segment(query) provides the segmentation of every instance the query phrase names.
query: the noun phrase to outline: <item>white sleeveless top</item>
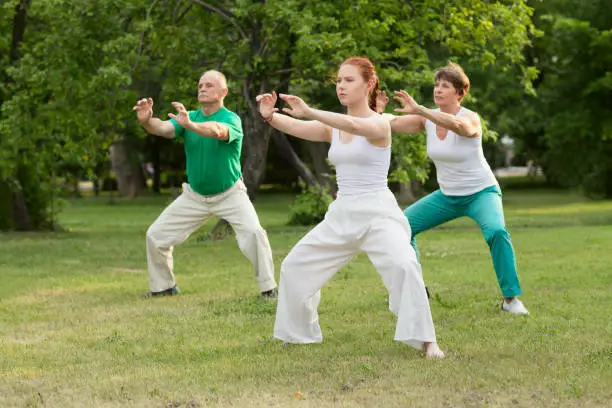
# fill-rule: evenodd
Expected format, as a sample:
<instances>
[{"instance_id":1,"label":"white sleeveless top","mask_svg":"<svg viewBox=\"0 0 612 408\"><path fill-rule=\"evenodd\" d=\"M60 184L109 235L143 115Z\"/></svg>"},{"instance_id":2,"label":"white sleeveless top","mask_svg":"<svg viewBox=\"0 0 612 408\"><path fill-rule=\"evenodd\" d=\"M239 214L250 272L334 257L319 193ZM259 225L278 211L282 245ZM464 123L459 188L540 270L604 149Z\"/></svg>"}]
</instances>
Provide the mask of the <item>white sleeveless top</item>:
<instances>
[{"instance_id":1,"label":"white sleeveless top","mask_svg":"<svg viewBox=\"0 0 612 408\"><path fill-rule=\"evenodd\" d=\"M425 126L427 137L427 153L436 167L438 183L443 194L451 196L468 196L491 186L499 185L484 155L482 147L482 135L475 137L463 137L449 130L445 139L440 141L436 133L436 124L426 119ZM456 116L472 111L462 107Z\"/></svg>"},{"instance_id":2,"label":"white sleeveless top","mask_svg":"<svg viewBox=\"0 0 612 408\"><path fill-rule=\"evenodd\" d=\"M364 136L354 136L353 140L347 143L340 141L338 129L332 129L332 136L331 145L327 156L336 169L336 178L338 186L338 196L375 192L388 189L387 178L391 157L391 144L386 147L379 147L372 145Z\"/></svg>"}]
</instances>

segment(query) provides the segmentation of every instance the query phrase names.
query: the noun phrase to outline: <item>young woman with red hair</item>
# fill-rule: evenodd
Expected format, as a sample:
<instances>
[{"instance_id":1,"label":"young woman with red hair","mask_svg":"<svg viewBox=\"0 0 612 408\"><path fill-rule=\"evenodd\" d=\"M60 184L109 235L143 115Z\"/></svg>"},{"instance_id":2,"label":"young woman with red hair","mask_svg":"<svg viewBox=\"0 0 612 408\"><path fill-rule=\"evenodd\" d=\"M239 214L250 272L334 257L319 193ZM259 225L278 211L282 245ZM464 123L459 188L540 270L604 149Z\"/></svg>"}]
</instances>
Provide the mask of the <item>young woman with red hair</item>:
<instances>
[{"instance_id":1,"label":"young woman with red hair","mask_svg":"<svg viewBox=\"0 0 612 408\"><path fill-rule=\"evenodd\" d=\"M373 64L366 58L354 57L342 62L337 75L336 88L338 99L347 110L346 115L311 108L301 98L291 95L278 95L289 107L283 109L284 115L275 108L277 96L274 92L257 96L260 114L271 126L283 132L305 140L331 143L328 156L335 167L338 186L338 197L330 206L324 220L302 238L292 249L282 263L274 337L289 343L314 343L323 341L317 311L322 286L360 251L366 252L382 279L389 293L389 308L398 317L394 339L426 352L427 357L444 357L437 344L433 322L419 262L410 244L410 227L387 183L391 154L391 129L388 121L374 111L379 81Z\"/></svg>"}]
</instances>

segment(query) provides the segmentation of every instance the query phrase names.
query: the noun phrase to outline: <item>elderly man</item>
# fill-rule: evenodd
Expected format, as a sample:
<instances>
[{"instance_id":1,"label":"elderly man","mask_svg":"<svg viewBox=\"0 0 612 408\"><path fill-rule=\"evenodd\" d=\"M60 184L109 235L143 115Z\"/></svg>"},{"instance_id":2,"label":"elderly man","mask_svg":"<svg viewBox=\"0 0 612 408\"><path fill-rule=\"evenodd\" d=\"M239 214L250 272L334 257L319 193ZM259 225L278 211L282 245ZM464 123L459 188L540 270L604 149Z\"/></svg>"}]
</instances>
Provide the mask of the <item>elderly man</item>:
<instances>
[{"instance_id":1,"label":"elderly man","mask_svg":"<svg viewBox=\"0 0 612 408\"><path fill-rule=\"evenodd\" d=\"M147 296L177 295L178 291L173 271L172 246L183 242L211 216L215 215L228 221L234 230L240 249L253 265L255 274L262 296L275 299L277 292L272 255L266 232L261 226L255 210L248 196L242 178L240 159L243 136L241 121L238 115L224 107L224 99L228 92L227 81L224 75L217 71L207 71L201 77L198 84L198 100L202 108L190 112L179 102L171 103L178 113L169 115L170 119L165 121L152 116L152 98L138 100L134 109L143 128L152 134L169 139L183 138L186 157L187 183L183 183L182 194L164 210L147 231L146 242L150 291Z\"/></svg>"}]
</instances>

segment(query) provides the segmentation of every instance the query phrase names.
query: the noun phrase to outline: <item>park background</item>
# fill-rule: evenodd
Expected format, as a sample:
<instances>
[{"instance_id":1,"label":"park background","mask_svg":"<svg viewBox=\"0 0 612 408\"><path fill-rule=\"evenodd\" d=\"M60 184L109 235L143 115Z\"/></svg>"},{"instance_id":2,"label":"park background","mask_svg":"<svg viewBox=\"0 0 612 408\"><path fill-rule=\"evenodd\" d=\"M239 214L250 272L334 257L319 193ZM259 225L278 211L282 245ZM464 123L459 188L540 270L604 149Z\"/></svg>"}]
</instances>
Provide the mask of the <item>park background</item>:
<instances>
[{"instance_id":1,"label":"park background","mask_svg":"<svg viewBox=\"0 0 612 408\"><path fill-rule=\"evenodd\" d=\"M609 406L612 396L611 242L612 227L612 8L609 0L401 1L332 0L326 1L270 0L0 0L0 231L0 406L16 407L387 406ZM212 220L174 251L181 296L147 302L138 296L147 289L144 237L147 228L178 192L185 175L183 145L145 134L131 109L138 98L153 97L155 116L166 118L173 100L197 110L196 84L204 69L217 69L228 75L230 91L225 104L241 116L245 133L242 156L245 183L271 241L276 269L292 246L321 218L335 191L333 171L326 159L327 146L295 139L269 128L257 115L255 95L272 89L297 94L318 108L340 111L332 76L342 60L353 55L368 56L376 65L383 90L407 89L421 103L432 107L433 72L450 61L461 63L473 85L463 105L478 112L486 125L484 151L503 188L506 219L516 250L524 302L533 315L526 318L499 314L499 292L486 245L473 221L458 220L419 236L425 281L432 293L431 305L439 341L449 357L443 361L425 361L419 353L393 341L394 317L387 311L385 289L366 256L361 255L336 275L324 289L320 311L325 340L321 346L283 347L271 338L276 304L259 299L250 267L222 220ZM390 185L404 207L436 188L435 171L425 155L424 135L394 135Z\"/></svg>"}]
</instances>

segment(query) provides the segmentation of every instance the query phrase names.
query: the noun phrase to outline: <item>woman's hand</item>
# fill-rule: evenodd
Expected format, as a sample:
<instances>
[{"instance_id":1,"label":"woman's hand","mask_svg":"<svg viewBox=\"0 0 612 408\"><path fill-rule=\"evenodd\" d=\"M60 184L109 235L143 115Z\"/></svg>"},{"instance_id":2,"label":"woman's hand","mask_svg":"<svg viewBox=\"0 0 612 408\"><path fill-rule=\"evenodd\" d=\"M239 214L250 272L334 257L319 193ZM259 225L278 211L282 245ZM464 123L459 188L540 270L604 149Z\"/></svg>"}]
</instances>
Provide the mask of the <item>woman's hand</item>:
<instances>
[{"instance_id":1,"label":"woman's hand","mask_svg":"<svg viewBox=\"0 0 612 408\"><path fill-rule=\"evenodd\" d=\"M380 89L377 93L376 98L376 112L380 114L384 113L384 112L389 101L389 99L385 91L381 90Z\"/></svg>"},{"instance_id":2,"label":"woman's hand","mask_svg":"<svg viewBox=\"0 0 612 408\"><path fill-rule=\"evenodd\" d=\"M292 95L280 94L280 98L288 104L290 108L283 108L283 112L287 113L294 117L299 118L309 118L312 110L302 99L296 96Z\"/></svg>"},{"instance_id":3,"label":"woman's hand","mask_svg":"<svg viewBox=\"0 0 612 408\"><path fill-rule=\"evenodd\" d=\"M278 108L275 107L277 100L277 95L274 90L272 93L261 94L256 97L256 100L259 104L259 112L262 118L267 121L271 121L272 115L276 112L278 112Z\"/></svg>"},{"instance_id":4,"label":"woman's hand","mask_svg":"<svg viewBox=\"0 0 612 408\"><path fill-rule=\"evenodd\" d=\"M402 106L402 108L396 108L395 111L400 113L413 114L418 114L420 106L406 91L403 90L399 91L394 91L395 96L394 99L399 102Z\"/></svg>"}]
</instances>

